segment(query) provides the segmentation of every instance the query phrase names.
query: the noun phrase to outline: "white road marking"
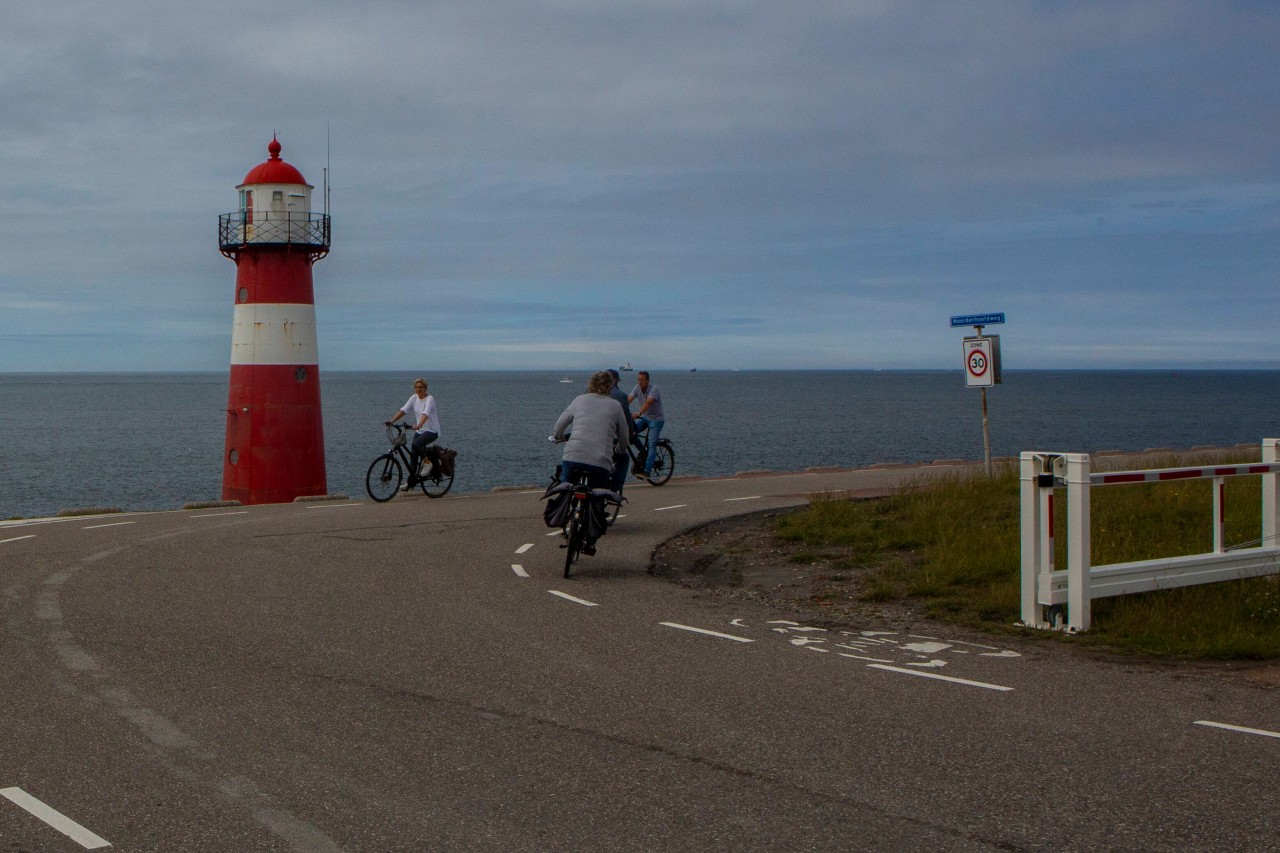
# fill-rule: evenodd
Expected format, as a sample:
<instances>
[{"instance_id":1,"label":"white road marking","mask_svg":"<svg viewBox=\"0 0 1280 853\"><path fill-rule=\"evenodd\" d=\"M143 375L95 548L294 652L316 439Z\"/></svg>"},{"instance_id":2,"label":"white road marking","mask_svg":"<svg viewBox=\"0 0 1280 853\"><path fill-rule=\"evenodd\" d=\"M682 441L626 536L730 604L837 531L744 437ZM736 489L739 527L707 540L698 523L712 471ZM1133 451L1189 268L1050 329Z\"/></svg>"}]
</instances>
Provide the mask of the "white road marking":
<instances>
[{"instance_id":1,"label":"white road marking","mask_svg":"<svg viewBox=\"0 0 1280 853\"><path fill-rule=\"evenodd\" d=\"M841 656L849 658L885 663L891 663L892 659L880 659L844 653L837 653Z\"/></svg>"},{"instance_id":2,"label":"white road marking","mask_svg":"<svg viewBox=\"0 0 1280 853\"><path fill-rule=\"evenodd\" d=\"M556 590L547 590L550 594L555 595L578 604L589 607L599 606L597 604Z\"/></svg>"},{"instance_id":3,"label":"white road marking","mask_svg":"<svg viewBox=\"0 0 1280 853\"><path fill-rule=\"evenodd\" d=\"M945 681L999 691L1012 691L1014 688L975 681L932 673L906 669L872 662L868 667L926 678Z\"/></svg>"},{"instance_id":4,"label":"white road marking","mask_svg":"<svg viewBox=\"0 0 1280 853\"><path fill-rule=\"evenodd\" d=\"M679 508L683 508L688 505L680 504L682 505L675 505L657 508L654 509L655 512L664 511Z\"/></svg>"},{"instance_id":5,"label":"white road marking","mask_svg":"<svg viewBox=\"0 0 1280 853\"><path fill-rule=\"evenodd\" d=\"M18 541L31 538L35 538L36 534L30 534L22 536L14 537L8 539L0 540L0 544L11 542Z\"/></svg>"},{"instance_id":6,"label":"white road marking","mask_svg":"<svg viewBox=\"0 0 1280 853\"><path fill-rule=\"evenodd\" d=\"M0 794L39 819L87 849L97 849L111 846L110 843L17 787L0 790Z\"/></svg>"},{"instance_id":7,"label":"white road marking","mask_svg":"<svg viewBox=\"0 0 1280 853\"><path fill-rule=\"evenodd\" d=\"M745 643L755 642L750 639L728 634L670 622L661 622L660 625L672 628Z\"/></svg>"},{"instance_id":8,"label":"white road marking","mask_svg":"<svg viewBox=\"0 0 1280 853\"><path fill-rule=\"evenodd\" d=\"M528 574L520 564L511 564L511 568L516 575L520 577L527 578L530 576Z\"/></svg>"},{"instance_id":9,"label":"white road marking","mask_svg":"<svg viewBox=\"0 0 1280 853\"><path fill-rule=\"evenodd\" d=\"M760 499L764 496L758 495L753 496L739 497L725 499L725 502L745 501L749 500Z\"/></svg>"},{"instance_id":10,"label":"white road marking","mask_svg":"<svg viewBox=\"0 0 1280 853\"><path fill-rule=\"evenodd\" d=\"M248 510L243 510L241 511L233 511L216 513L190 516L190 518L207 518L243 514L247 514Z\"/></svg>"},{"instance_id":11,"label":"white road marking","mask_svg":"<svg viewBox=\"0 0 1280 853\"><path fill-rule=\"evenodd\" d=\"M1227 724L1204 720L1196 720L1193 724L1239 732L1275 738L1280 738L1280 732L1270 731Z\"/></svg>"},{"instance_id":12,"label":"white road marking","mask_svg":"<svg viewBox=\"0 0 1280 853\"><path fill-rule=\"evenodd\" d=\"M517 548L515 552L517 554L522 554L528 551L533 547L533 543L526 543Z\"/></svg>"},{"instance_id":13,"label":"white road marking","mask_svg":"<svg viewBox=\"0 0 1280 853\"><path fill-rule=\"evenodd\" d=\"M131 521L125 521L121 522L117 522L113 523L89 526L80 529L84 530L98 529L117 526L129 525L136 522Z\"/></svg>"},{"instance_id":14,"label":"white road marking","mask_svg":"<svg viewBox=\"0 0 1280 853\"><path fill-rule=\"evenodd\" d=\"M544 534L548 537L563 535L563 530L556 530L546 534Z\"/></svg>"},{"instance_id":15,"label":"white road marking","mask_svg":"<svg viewBox=\"0 0 1280 853\"><path fill-rule=\"evenodd\" d=\"M340 508L351 508L361 505L354 502L348 502L346 503L333 503L310 505L303 507L306 509L317 509Z\"/></svg>"}]
</instances>

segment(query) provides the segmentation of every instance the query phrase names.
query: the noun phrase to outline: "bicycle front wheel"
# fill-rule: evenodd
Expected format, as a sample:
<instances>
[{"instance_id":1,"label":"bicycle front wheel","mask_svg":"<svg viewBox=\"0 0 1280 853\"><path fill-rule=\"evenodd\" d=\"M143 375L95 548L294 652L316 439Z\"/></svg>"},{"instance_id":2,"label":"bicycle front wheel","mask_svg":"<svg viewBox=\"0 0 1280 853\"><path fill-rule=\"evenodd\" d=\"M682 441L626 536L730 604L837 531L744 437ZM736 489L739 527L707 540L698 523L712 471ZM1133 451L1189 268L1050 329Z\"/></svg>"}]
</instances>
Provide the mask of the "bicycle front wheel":
<instances>
[{"instance_id":1,"label":"bicycle front wheel","mask_svg":"<svg viewBox=\"0 0 1280 853\"><path fill-rule=\"evenodd\" d=\"M566 554L564 566L564 577L569 578L572 565L576 560L583 544L583 533L581 521L582 505L575 497L570 509L569 520L565 528L566 538Z\"/></svg>"},{"instance_id":2,"label":"bicycle front wheel","mask_svg":"<svg viewBox=\"0 0 1280 853\"><path fill-rule=\"evenodd\" d=\"M366 489L370 497L377 502L386 502L396 495L403 481L403 470L401 464L393 454L388 453L376 458L370 466L366 476Z\"/></svg>"},{"instance_id":3,"label":"bicycle front wheel","mask_svg":"<svg viewBox=\"0 0 1280 853\"><path fill-rule=\"evenodd\" d=\"M672 445L665 439L661 439L657 446L653 466L647 478L651 485L660 486L666 483L671 477L674 471L675 457Z\"/></svg>"},{"instance_id":4,"label":"bicycle front wheel","mask_svg":"<svg viewBox=\"0 0 1280 853\"><path fill-rule=\"evenodd\" d=\"M429 498L438 498L443 496L450 490L453 480L453 474L446 476L434 471L421 480L420 484L423 491Z\"/></svg>"}]
</instances>

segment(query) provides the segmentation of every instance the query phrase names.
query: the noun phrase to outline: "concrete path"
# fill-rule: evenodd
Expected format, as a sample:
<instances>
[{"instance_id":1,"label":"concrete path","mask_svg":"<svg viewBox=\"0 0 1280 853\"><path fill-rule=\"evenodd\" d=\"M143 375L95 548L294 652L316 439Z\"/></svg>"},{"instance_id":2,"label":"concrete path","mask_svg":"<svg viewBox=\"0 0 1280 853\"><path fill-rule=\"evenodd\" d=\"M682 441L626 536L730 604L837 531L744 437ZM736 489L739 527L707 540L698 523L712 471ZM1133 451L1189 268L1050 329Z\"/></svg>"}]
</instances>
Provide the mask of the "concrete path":
<instances>
[{"instance_id":1,"label":"concrete path","mask_svg":"<svg viewBox=\"0 0 1280 853\"><path fill-rule=\"evenodd\" d=\"M783 613L725 603L648 576L649 555L662 541L691 526L743 512L802 503L810 492L887 489L909 472L873 470L631 485L624 517L569 581L561 578L562 552L541 522L539 492L218 509L38 521L0 526L0 638L0 849L173 851L702 850L1280 850L1274 786L1280 775L1280 703L1276 692L1218 679L1070 654L1055 644L977 639L950 630L909 637L882 625L843 634L797 623Z\"/></svg>"}]
</instances>

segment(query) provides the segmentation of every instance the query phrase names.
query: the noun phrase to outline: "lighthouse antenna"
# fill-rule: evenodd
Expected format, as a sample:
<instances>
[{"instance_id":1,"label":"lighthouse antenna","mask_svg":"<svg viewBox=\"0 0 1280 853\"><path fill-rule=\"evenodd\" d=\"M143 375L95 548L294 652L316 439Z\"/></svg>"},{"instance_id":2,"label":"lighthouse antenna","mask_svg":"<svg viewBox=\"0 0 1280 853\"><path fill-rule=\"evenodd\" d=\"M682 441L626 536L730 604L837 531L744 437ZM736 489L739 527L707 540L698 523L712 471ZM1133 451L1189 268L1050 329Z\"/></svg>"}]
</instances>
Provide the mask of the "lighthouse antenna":
<instances>
[{"instance_id":1,"label":"lighthouse antenna","mask_svg":"<svg viewBox=\"0 0 1280 853\"><path fill-rule=\"evenodd\" d=\"M322 191L323 199L324 213L327 217L330 213L330 208L329 185L328 180L330 165L330 126L328 122L326 124L326 166L324 170L324 183Z\"/></svg>"}]
</instances>

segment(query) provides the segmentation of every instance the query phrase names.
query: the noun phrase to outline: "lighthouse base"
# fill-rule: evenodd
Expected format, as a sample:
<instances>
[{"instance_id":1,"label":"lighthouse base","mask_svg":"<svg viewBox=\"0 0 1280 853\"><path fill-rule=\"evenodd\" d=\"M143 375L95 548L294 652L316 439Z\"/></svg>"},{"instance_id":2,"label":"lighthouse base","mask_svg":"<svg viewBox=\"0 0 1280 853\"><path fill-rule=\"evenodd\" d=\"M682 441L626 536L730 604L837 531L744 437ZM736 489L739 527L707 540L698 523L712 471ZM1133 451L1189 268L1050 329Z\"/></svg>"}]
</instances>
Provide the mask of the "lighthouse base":
<instances>
[{"instance_id":1,"label":"lighthouse base","mask_svg":"<svg viewBox=\"0 0 1280 853\"><path fill-rule=\"evenodd\" d=\"M327 494L327 488L318 365L233 365L231 367L223 473L222 500L237 500L243 504L285 503L300 497Z\"/></svg>"}]
</instances>

